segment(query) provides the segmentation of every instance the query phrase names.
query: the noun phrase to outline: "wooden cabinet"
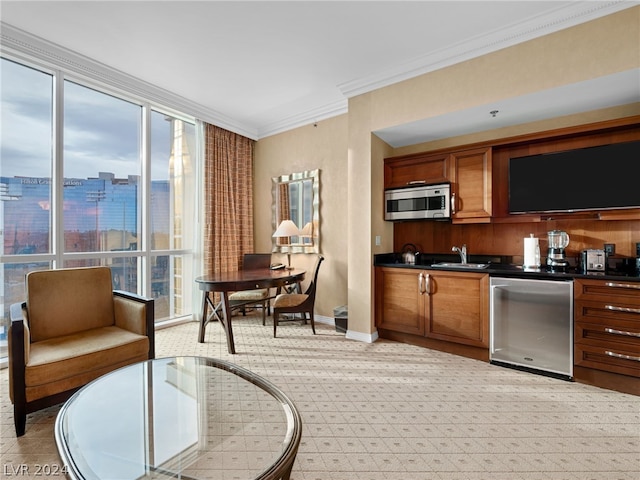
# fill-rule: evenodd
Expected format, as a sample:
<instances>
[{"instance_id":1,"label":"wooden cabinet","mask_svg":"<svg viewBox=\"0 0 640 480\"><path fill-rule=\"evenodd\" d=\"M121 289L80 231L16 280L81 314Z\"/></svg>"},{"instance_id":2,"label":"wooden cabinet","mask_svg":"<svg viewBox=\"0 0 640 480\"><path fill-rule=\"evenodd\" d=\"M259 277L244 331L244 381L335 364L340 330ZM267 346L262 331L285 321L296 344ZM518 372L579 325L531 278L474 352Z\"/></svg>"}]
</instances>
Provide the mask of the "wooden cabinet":
<instances>
[{"instance_id":1,"label":"wooden cabinet","mask_svg":"<svg viewBox=\"0 0 640 480\"><path fill-rule=\"evenodd\" d=\"M425 336L432 338L457 343L480 347L488 347L489 343L489 275L480 273L452 272L437 272L429 271L425 282L425 292L427 307L427 317L425 327Z\"/></svg>"},{"instance_id":2,"label":"wooden cabinet","mask_svg":"<svg viewBox=\"0 0 640 480\"><path fill-rule=\"evenodd\" d=\"M385 160L384 171L384 188L398 188L416 185L444 183L449 181L449 154L440 154L436 155L411 155Z\"/></svg>"},{"instance_id":3,"label":"wooden cabinet","mask_svg":"<svg viewBox=\"0 0 640 480\"><path fill-rule=\"evenodd\" d=\"M426 309L425 296L420 294L420 276L424 274L423 270L401 268L375 267L375 312L376 324L378 328L417 335L424 335Z\"/></svg>"},{"instance_id":4,"label":"wooden cabinet","mask_svg":"<svg viewBox=\"0 0 640 480\"><path fill-rule=\"evenodd\" d=\"M488 348L488 295L489 275L480 273L453 272L385 267L375 267L375 312L376 326L381 329L410 334L453 343Z\"/></svg>"},{"instance_id":5,"label":"wooden cabinet","mask_svg":"<svg viewBox=\"0 0 640 480\"><path fill-rule=\"evenodd\" d=\"M574 282L574 329L574 365L620 374L640 377L640 283L619 281L579 279Z\"/></svg>"},{"instance_id":6,"label":"wooden cabinet","mask_svg":"<svg viewBox=\"0 0 640 480\"><path fill-rule=\"evenodd\" d=\"M481 223L490 222L492 214L492 152L490 147L456 152L445 152L433 155L414 155L385 159L384 182L385 189L404 187L414 185L445 183L451 183L452 205L452 223Z\"/></svg>"},{"instance_id":7,"label":"wooden cabinet","mask_svg":"<svg viewBox=\"0 0 640 480\"><path fill-rule=\"evenodd\" d=\"M451 181L452 191L452 217L453 223L475 223L490 222L492 214L492 152L490 147L451 153L449 177Z\"/></svg>"}]
</instances>

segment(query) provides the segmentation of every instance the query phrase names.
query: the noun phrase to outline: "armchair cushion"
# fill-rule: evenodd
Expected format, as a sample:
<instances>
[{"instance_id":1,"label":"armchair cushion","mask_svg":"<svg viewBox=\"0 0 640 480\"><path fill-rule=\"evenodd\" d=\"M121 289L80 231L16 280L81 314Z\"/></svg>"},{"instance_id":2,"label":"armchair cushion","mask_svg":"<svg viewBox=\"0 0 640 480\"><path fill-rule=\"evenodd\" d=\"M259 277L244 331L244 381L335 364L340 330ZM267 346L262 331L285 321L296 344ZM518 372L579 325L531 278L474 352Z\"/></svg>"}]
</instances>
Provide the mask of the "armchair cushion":
<instances>
[{"instance_id":1,"label":"armchair cushion","mask_svg":"<svg viewBox=\"0 0 640 480\"><path fill-rule=\"evenodd\" d=\"M273 306L275 308L283 308L294 307L300 305L306 301L310 296L306 294L281 294L276 297Z\"/></svg>"},{"instance_id":2,"label":"armchair cushion","mask_svg":"<svg viewBox=\"0 0 640 480\"><path fill-rule=\"evenodd\" d=\"M28 273L26 288L31 343L67 335L94 328L105 327L114 324L114 310L110 269L106 267L95 267L91 268L48 270Z\"/></svg>"},{"instance_id":3,"label":"armchair cushion","mask_svg":"<svg viewBox=\"0 0 640 480\"><path fill-rule=\"evenodd\" d=\"M91 380L112 369L114 365L125 365L134 361L140 361L148 358L149 342L147 337L117 327L113 326L97 328L32 344L30 357L25 372L26 395L27 401L33 400L84 385L87 379Z\"/></svg>"},{"instance_id":4,"label":"armchair cushion","mask_svg":"<svg viewBox=\"0 0 640 480\"><path fill-rule=\"evenodd\" d=\"M269 297L269 289L258 289L254 290L248 290L235 292L229 295L229 301L258 301L266 299Z\"/></svg>"}]
</instances>

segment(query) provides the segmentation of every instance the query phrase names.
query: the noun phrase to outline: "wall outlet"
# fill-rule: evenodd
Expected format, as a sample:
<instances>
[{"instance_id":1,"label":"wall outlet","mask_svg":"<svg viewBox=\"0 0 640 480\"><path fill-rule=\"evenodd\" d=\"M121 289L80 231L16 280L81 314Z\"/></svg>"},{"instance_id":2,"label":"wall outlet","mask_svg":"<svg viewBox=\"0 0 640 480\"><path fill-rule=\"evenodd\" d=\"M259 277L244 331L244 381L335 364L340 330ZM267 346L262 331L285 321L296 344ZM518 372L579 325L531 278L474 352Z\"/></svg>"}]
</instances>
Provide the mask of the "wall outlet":
<instances>
[{"instance_id":1,"label":"wall outlet","mask_svg":"<svg viewBox=\"0 0 640 480\"><path fill-rule=\"evenodd\" d=\"M611 244L605 243L604 246L604 250L606 255L610 256L611 255L615 255L615 244Z\"/></svg>"}]
</instances>

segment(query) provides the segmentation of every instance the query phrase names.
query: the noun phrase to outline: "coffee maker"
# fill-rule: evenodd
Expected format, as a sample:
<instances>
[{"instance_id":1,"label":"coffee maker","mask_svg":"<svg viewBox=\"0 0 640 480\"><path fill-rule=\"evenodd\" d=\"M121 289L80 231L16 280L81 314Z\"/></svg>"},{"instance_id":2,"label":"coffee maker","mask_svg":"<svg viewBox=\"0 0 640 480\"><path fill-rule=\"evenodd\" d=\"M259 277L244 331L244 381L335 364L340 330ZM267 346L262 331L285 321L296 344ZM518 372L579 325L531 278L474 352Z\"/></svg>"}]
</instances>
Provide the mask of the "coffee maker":
<instances>
[{"instance_id":1,"label":"coffee maker","mask_svg":"<svg viewBox=\"0 0 640 480\"><path fill-rule=\"evenodd\" d=\"M565 269L570 265L565 256L565 249L569 243L569 237L566 232L558 230L553 230L548 232L548 243L547 266L551 268L560 270Z\"/></svg>"}]
</instances>

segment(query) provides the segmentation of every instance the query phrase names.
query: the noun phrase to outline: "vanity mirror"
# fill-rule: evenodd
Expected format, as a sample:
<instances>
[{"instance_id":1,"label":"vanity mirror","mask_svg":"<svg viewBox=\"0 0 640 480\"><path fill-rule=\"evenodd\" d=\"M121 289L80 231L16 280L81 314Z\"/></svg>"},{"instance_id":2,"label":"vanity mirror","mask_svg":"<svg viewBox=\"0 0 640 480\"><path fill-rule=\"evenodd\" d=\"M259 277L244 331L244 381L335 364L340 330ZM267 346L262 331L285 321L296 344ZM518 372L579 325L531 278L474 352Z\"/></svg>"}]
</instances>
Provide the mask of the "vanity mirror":
<instances>
[{"instance_id":1,"label":"vanity mirror","mask_svg":"<svg viewBox=\"0 0 640 480\"><path fill-rule=\"evenodd\" d=\"M320 187L319 170L317 169L272 178L272 231L275 232L280 224L285 220L293 220L301 235L288 237L273 237L273 245L272 252L289 253L320 253L319 209L320 201L319 195Z\"/></svg>"}]
</instances>

